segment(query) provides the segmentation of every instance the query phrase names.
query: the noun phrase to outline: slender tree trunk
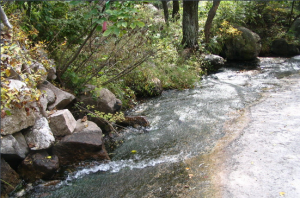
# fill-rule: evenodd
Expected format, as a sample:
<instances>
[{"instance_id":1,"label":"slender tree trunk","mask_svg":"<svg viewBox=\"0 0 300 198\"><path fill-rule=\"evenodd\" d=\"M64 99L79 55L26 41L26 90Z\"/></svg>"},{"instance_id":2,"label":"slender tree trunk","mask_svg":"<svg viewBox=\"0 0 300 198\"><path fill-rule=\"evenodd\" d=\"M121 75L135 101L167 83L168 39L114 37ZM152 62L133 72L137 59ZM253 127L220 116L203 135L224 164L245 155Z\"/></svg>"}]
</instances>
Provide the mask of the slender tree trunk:
<instances>
[{"instance_id":1,"label":"slender tree trunk","mask_svg":"<svg viewBox=\"0 0 300 198\"><path fill-rule=\"evenodd\" d=\"M219 6L220 2L221 1L213 1L213 5L210 10L208 14L207 20L206 21L204 30L205 38L205 42L208 43L210 38L210 31L212 24L212 22L216 14L216 12Z\"/></svg>"},{"instance_id":2,"label":"slender tree trunk","mask_svg":"<svg viewBox=\"0 0 300 198\"><path fill-rule=\"evenodd\" d=\"M164 18L167 25L168 25L169 21L169 16L167 2L166 0L162 0L162 2L164 13Z\"/></svg>"},{"instance_id":3,"label":"slender tree trunk","mask_svg":"<svg viewBox=\"0 0 300 198\"><path fill-rule=\"evenodd\" d=\"M293 12L295 1L292 2L291 14L290 12L289 26L291 26L292 18Z\"/></svg>"},{"instance_id":4,"label":"slender tree trunk","mask_svg":"<svg viewBox=\"0 0 300 198\"><path fill-rule=\"evenodd\" d=\"M1 21L4 25L8 27L8 29L12 29L13 28L8 19L1 5L0 8L0 17Z\"/></svg>"},{"instance_id":5,"label":"slender tree trunk","mask_svg":"<svg viewBox=\"0 0 300 198\"><path fill-rule=\"evenodd\" d=\"M176 21L178 20L180 16L179 15L179 1L177 0L173 0L173 5L172 18L175 22Z\"/></svg>"},{"instance_id":6,"label":"slender tree trunk","mask_svg":"<svg viewBox=\"0 0 300 198\"><path fill-rule=\"evenodd\" d=\"M183 31L183 38L181 43L184 47L185 48L189 48L192 50L198 50L199 48L198 41L197 43L198 35L198 31L199 27L198 22L198 5L199 1L186 1L184 0L183 3L183 19L182 23Z\"/></svg>"}]
</instances>

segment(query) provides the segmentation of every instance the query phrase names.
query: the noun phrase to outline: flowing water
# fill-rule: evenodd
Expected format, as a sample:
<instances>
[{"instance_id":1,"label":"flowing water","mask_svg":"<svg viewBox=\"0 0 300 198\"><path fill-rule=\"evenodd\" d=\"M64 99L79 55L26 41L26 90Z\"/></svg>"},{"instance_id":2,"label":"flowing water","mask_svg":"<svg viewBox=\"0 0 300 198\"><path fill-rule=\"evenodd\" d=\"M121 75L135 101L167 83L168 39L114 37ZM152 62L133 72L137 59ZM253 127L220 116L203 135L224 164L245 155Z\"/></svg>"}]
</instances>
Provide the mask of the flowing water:
<instances>
[{"instance_id":1,"label":"flowing water","mask_svg":"<svg viewBox=\"0 0 300 198\"><path fill-rule=\"evenodd\" d=\"M109 197L117 198L122 197L138 198L143 197L211 197L215 196L213 169L217 169L216 165L212 166L212 162L221 157L211 153L221 141L230 141L230 137L225 140L226 133L230 130L230 122L245 123L241 118L245 113L248 106L258 102L266 92L273 92L280 88L285 82L283 77L300 72L300 56L292 59L278 58L260 58L260 62L252 63L231 63L214 74L204 77L196 88L182 91L171 90L163 92L162 96L149 100L133 109L129 114L146 116L151 124L150 128L141 130L129 128L124 131L120 138L124 139L124 143L115 150L111 161L106 163L95 163L69 174L67 179L54 186L48 188L37 187L26 197L54 197L61 198L78 197L82 198ZM136 153L131 152L136 149Z\"/></svg>"}]
</instances>

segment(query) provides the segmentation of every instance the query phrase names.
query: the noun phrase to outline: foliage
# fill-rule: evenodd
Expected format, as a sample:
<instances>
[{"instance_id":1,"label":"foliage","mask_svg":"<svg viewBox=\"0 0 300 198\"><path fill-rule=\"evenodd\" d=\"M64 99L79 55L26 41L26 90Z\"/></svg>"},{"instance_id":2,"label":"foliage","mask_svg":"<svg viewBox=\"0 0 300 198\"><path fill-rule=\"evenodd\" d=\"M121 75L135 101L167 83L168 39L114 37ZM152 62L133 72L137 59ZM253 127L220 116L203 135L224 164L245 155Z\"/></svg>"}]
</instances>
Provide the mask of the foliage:
<instances>
[{"instance_id":1,"label":"foliage","mask_svg":"<svg viewBox=\"0 0 300 198\"><path fill-rule=\"evenodd\" d=\"M234 28L229 22L224 20L221 24L218 30L215 34L216 34L210 41L207 46L207 47L212 53L217 54L221 53L222 50L224 45L227 40L235 37L241 34L241 30L240 32L237 28Z\"/></svg>"},{"instance_id":2,"label":"foliage","mask_svg":"<svg viewBox=\"0 0 300 198\"><path fill-rule=\"evenodd\" d=\"M293 13L291 13L291 9L292 1L263 1L259 2L255 1L221 1L217 14L214 20L214 25L212 29L212 35L214 35L210 43L207 48L214 53L219 53L222 49L224 38L221 37L225 36L229 36L227 34L223 35L220 29L224 26L223 22L226 21L234 27L242 26L246 27L255 32L261 37L262 41L262 54L267 55L270 51L270 46L273 40L277 38L284 38L291 42L295 42L295 37L291 33L287 33L288 28L289 29L291 21L300 16L300 9L294 9ZM208 3L206 7L210 7L212 3ZM300 5L298 1L296 4Z\"/></svg>"},{"instance_id":3,"label":"foliage","mask_svg":"<svg viewBox=\"0 0 300 198\"><path fill-rule=\"evenodd\" d=\"M45 68L48 68L51 62L41 54L41 48L45 47L44 43L40 42L33 46L32 41L28 39L28 35L23 30L18 27L18 15L13 15L10 19L13 26L13 34L9 33L2 35L5 42L1 44L2 53L1 58L1 109L5 108L10 109L15 107L20 108L25 108L28 114L30 110L24 106L29 102L38 101L42 93L36 88L37 84L41 82L41 77L45 74L43 70L39 70L35 72L29 72L23 67L30 67L34 62L38 61L43 64ZM17 89L13 89L9 88L10 80L12 75L17 75L17 79L18 78L25 84L26 88ZM31 31L31 35L37 34L37 31ZM9 114L8 110L5 114Z\"/></svg>"},{"instance_id":4,"label":"foliage","mask_svg":"<svg viewBox=\"0 0 300 198\"><path fill-rule=\"evenodd\" d=\"M78 109L82 111L82 110L87 111L87 115L89 115L89 116L102 119L111 124L112 124L118 121L123 121L125 120L123 112L117 112L114 114L109 113L101 112L97 110L95 110L95 106L93 105L87 105L86 108L82 107L80 102L74 105L78 108Z\"/></svg>"}]
</instances>

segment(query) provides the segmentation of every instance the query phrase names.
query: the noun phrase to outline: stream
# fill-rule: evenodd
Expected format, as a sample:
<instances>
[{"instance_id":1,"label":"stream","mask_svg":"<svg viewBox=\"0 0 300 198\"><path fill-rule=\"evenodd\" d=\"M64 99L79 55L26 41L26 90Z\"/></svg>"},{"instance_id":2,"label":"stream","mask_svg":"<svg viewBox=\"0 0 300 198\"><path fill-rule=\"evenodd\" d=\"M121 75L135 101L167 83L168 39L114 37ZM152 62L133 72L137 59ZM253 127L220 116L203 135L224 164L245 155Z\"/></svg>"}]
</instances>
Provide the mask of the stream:
<instances>
[{"instance_id":1,"label":"stream","mask_svg":"<svg viewBox=\"0 0 300 198\"><path fill-rule=\"evenodd\" d=\"M126 128L119 138L125 141L115 150L111 161L106 163L92 163L87 167L83 167L69 174L67 179L54 186L45 187L41 185L36 187L29 192L26 197L84 198L109 197L113 198L128 197L132 198L149 197L215 197L215 185L214 172L217 168L216 163L212 166L213 161L220 160L220 155L214 155L213 151L218 146L226 146L225 142L231 142L232 138L223 139L228 132L236 129L230 129L230 122L240 123L241 127L247 124L247 120L243 120L247 108L253 104L258 103L267 93L275 92L285 85L285 77L294 74L299 74L300 68L300 55L291 59L283 58L259 58L258 62L228 63L216 73L204 77L195 88L181 91L173 90L163 92L162 96L148 100L130 111L129 115L142 115L147 117L152 127L145 129Z\"/></svg>"}]
</instances>

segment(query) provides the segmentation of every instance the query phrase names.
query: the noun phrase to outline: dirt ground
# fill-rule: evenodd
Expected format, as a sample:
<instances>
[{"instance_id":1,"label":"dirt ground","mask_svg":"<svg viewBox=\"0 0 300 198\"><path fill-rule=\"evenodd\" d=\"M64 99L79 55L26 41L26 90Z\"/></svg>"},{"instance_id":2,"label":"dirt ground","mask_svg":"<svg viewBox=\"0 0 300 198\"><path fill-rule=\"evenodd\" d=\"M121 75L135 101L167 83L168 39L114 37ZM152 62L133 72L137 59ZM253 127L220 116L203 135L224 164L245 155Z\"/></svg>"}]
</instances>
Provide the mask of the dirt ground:
<instances>
[{"instance_id":1,"label":"dirt ground","mask_svg":"<svg viewBox=\"0 0 300 198\"><path fill-rule=\"evenodd\" d=\"M247 126L243 129L239 137L233 141L225 148L226 156L219 174L219 193L217 197L228 198L254 198L258 197L263 198L284 197L295 198L300 197L300 79L299 75L294 75L282 80L285 82L283 87L278 91L267 94L259 103L249 108L247 116L249 119Z\"/></svg>"}]
</instances>

